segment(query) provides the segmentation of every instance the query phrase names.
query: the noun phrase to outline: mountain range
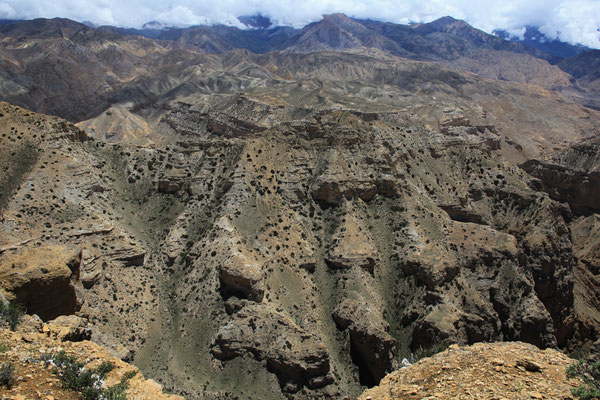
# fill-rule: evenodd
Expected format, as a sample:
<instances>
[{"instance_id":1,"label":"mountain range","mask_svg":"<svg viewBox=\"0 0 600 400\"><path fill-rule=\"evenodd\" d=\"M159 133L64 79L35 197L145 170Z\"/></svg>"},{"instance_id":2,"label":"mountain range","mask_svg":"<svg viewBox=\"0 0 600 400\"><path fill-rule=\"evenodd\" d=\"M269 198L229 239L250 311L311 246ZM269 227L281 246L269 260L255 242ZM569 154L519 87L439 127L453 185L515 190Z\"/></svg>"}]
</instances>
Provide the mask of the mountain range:
<instances>
[{"instance_id":1,"label":"mountain range","mask_svg":"<svg viewBox=\"0 0 600 400\"><path fill-rule=\"evenodd\" d=\"M463 22L447 17L429 23L409 26L351 19L341 14L328 16L299 30L287 27L243 30L225 26L201 26L182 29L155 29L137 30L108 27L93 28L68 20L35 20L8 24L0 28L5 67L2 72L3 99L32 109L51 113L76 121L95 116L112 101L128 80L153 73L152 69L170 62L168 58L190 58L207 54L224 54L230 51L244 49L258 54L276 51L285 54L298 54L327 51L344 52L361 52L378 50L391 56L420 61L433 61L450 68L473 72L483 77L533 84L562 92L586 106L598 107L597 77L593 75L594 62L586 63L593 71L584 74L580 71L572 75L572 62L568 59L561 61L555 56L520 43L506 41L473 28ZM62 68L48 68L42 73L53 75L54 88L45 88L44 78L38 81L39 69L36 64L51 65L63 62ZM45 105L55 92L69 91L71 85L74 90L66 104ZM597 51L586 51L579 58L597 59ZM77 78L57 86L56 82L64 81L63 73ZM77 96L85 97L100 104L85 106L86 100ZM25 49L21 46L21 41L34 41ZM57 41L55 46L48 47L52 40Z\"/></svg>"}]
</instances>

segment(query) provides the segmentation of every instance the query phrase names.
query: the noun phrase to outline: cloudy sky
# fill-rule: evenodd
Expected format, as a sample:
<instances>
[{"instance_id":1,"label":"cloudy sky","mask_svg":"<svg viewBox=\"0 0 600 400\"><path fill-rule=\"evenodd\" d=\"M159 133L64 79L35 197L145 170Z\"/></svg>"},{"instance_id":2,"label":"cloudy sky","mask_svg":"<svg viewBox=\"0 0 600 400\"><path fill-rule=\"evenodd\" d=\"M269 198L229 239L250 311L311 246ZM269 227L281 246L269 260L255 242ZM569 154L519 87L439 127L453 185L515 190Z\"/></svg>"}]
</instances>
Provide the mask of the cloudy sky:
<instances>
[{"instance_id":1,"label":"cloudy sky","mask_svg":"<svg viewBox=\"0 0 600 400\"><path fill-rule=\"evenodd\" d=\"M446 15L465 20L474 26L489 33L496 29L504 29L517 34L526 25L538 26L544 34L572 43L581 43L594 48L600 48L600 0L490 0L484 1L462 0L306 0L302 1L280 0L161 0L0 0L0 18L17 19L64 17L76 20L127 27L140 27L143 23L154 20L171 25L181 26L220 23L232 25L238 24L236 16L263 13L279 24L299 27L319 19L322 14L341 12L353 17L374 19L398 23L427 22Z\"/></svg>"}]
</instances>

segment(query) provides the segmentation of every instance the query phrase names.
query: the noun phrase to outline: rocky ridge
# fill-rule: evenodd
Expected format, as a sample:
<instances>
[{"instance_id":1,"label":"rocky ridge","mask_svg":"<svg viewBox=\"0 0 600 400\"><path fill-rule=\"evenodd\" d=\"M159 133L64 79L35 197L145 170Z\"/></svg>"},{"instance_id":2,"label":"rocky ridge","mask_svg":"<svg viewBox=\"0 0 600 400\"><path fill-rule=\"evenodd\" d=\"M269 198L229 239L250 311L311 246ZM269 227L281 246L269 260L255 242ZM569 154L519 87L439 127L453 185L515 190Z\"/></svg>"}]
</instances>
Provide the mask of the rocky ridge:
<instances>
[{"instance_id":1,"label":"rocky ridge","mask_svg":"<svg viewBox=\"0 0 600 400\"><path fill-rule=\"evenodd\" d=\"M571 389L579 385L579 381L567 378L565 371L574 361L558 351L547 349L543 351L533 346L523 343L481 343L470 346L454 346L432 357L423 359L416 363L386 376L377 387L365 391L358 399L365 400L375 399L384 400L408 400L428 398L443 399L479 399L483 398L496 399L573 399Z\"/></svg>"}]
</instances>

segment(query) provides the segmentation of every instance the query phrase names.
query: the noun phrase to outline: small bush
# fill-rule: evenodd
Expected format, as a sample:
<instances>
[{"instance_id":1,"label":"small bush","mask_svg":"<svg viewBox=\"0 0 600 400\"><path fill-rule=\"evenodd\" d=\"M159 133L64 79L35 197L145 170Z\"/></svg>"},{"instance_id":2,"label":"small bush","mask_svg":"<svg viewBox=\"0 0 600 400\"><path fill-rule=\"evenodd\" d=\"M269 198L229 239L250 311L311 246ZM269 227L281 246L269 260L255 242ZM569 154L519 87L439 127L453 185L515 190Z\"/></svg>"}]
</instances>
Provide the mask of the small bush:
<instances>
[{"instance_id":1,"label":"small bush","mask_svg":"<svg viewBox=\"0 0 600 400\"><path fill-rule=\"evenodd\" d=\"M6 305L0 302L0 318L9 325L10 329L14 331L20 322L22 318L25 313L22 307L15 303L9 303Z\"/></svg>"},{"instance_id":2,"label":"small bush","mask_svg":"<svg viewBox=\"0 0 600 400\"><path fill-rule=\"evenodd\" d=\"M395 204L391 206L391 210L394 212L404 212L405 210L406 209L402 206L396 205Z\"/></svg>"},{"instance_id":3,"label":"small bush","mask_svg":"<svg viewBox=\"0 0 600 400\"><path fill-rule=\"evenodd\" d=\"M410 361L412 363L414 363L420 360L420 359L430 357L447 349L451 343L444 341L434 344L429 347L423 347L421 346L412 353L411 352Z\"/></svg>"},{"instance_id":4,"label":"small bush","mask_svg":"<svg viewBox=\"0 0 600 400\"><path fill-rule=\"evenodd\" d=\"M14 385L15 381L14 374L14 365L11 361L7 364L0 364L0 387L4 386L10 389Z\"/></svg>"},{"instance_id":5,"label":"small bush","mask_svg":"<svg viewBox=\"0 0 600 400\"><path fill-rule=\"evenodd\" d=\"M104 377L114 369L114 364L113 364L109 362L103 362L102 364L95 369L95 373L102 377Z\"/></svg>"},{"instance_id":6,"label":"small bush","mask_svg":"<svg viewBox=\"0 0 600 400\"><path fill-rule=\"evenodd\" d=\"M0 353L4 353L10 349L10 346L8 344L4 343L0 343Z\"/></svg>"},{"instance_id":7,"label":"small bush","mask_svg":"<svg viewBox=\"0 0 600 400\"><path fill-rule=\"evenodd\" d=\"M137 372L133 371L124 375L120 383L109 388L105 388L104 377L115 368L113 363L105 362L94 369L86 369L83 363L77 361L75 357L67 354L62 351L49 358L57 367L56 373L60 376L63 381L63 386L81 393L81 399L86 400L126 400L125 392L128 386L128 382Z\"/></svg>"},{"instance_id":8,"label":"small bush","mask_svg":"<svg viewBox=\"0 0 600 400\"><path fill-rule=\"evenodd\" d=\"M576 378L580 379L584 382L576 388L572 389L572 394L576 397L582 400L590 400L600 398L600 361L591 362L587 361L580 361L569 366L566 373L569 378Z\"/></svg>"}]
</instances>

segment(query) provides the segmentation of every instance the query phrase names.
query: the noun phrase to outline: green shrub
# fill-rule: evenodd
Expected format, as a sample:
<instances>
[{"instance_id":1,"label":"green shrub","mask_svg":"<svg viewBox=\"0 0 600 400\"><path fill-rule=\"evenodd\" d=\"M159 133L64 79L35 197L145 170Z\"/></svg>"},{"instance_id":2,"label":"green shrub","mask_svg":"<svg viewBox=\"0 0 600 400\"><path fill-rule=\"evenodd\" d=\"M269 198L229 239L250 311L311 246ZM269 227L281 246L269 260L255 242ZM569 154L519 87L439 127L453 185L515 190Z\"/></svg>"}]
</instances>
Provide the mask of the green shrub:
<instances>
[{"instance_id":1,"label":"green shrub","mask_svg":"<svg viewBox=\"0 0 600 400\"><path fill-rule=\"evenodd\" d=\"M392 211L397 212L404 212L405 210L406 209L402 206L394 204L390 207Z\"/></svg>"},{"instance_id":2,"label":"green shrub","mask_svg":"<svg viewBox=\"0 0 600 400\"><path fill-rule=\"evenodd\" d=\"M126 400L126 396L125 392L128 386L128 381L138 372L132 371L124 375L120 383L106 389L103 381L107 374L114 369L114 364L108 362L104 362L94 369L86 369L83 363L79 362L76 358L62 351L52 356L46 358L52 361L57 368L55 372L61 377L64 387L71 389L80 393L83 400Z\"/></svg>"},{"instance_id":3,"label":"green shrub","mask_svg":"<svg viewBox=\"0 0 600 400\"><path fill-rule=\"evenodd\" d=\"M582 380L582 384L572 390L572 394L576 397L583 400L590 400L600 398L600 361L591 362L587 361L579 361L569 366L566 373L569 378L576 378Z\"/></svg>"},{"instance_id":4,"label":"green shrub","mask_svg":"<svg viewBox=\"0 0 600 400\"><path fill-rule=\"evenodd\" d=\"M420 359L430 357L445 350L449 347L451 343L444 341L434 344L429 347L423 347L421 346L412 353L410 359L410 363L414 363L420 360Z\"/></svg>"},{"instance_id":5,"label":"green shrub","mask_svg":"<svg viewBox=\"0 0 600 400\"><path fill-rule=\"evenodd\" d=\"M14 331L20 322L22 318L25 313L22 307L18 304L10 302L6 305L0 302L0 318L9 325L10 329Z\"/></svg>"},{"instance_id":6,"label":"green shrub","mask_svg":"<svg viewBox=\"0 0 600 400\"><path fill-rule=\"evenodd\" d=\"M3 364L5 363L0 364L0 387L4 386L10 389L14 385L15 381L14 374L14 365L11 361L7 364Z\"/></svg>"}]
</instances>

